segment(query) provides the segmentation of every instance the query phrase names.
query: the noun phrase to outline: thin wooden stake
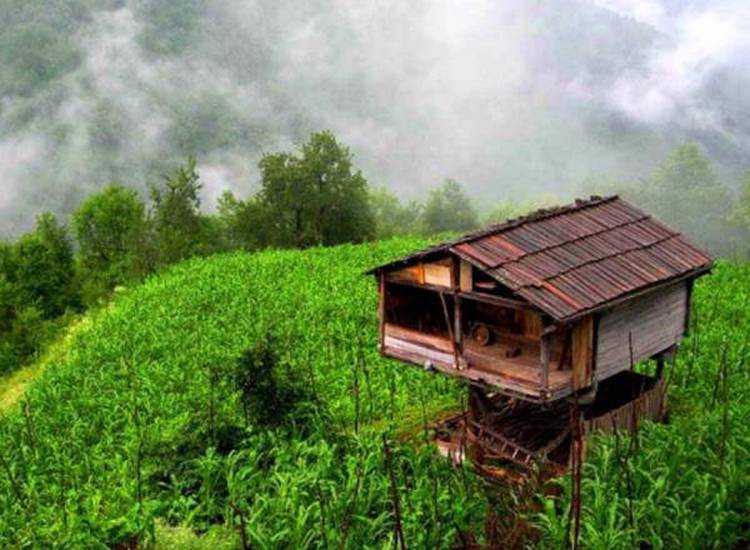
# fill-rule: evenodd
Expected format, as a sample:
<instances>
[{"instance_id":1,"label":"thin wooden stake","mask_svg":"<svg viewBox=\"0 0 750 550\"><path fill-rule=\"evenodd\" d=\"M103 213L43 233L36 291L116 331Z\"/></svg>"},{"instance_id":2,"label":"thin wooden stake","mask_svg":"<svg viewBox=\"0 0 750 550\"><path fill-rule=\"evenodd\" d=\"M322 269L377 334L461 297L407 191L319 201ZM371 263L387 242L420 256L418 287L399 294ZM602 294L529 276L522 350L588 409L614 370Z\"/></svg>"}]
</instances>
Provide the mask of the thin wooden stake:
<instances>
[{"instance_id":1,"label":"thin wooden stake","mask_svg":"<svg viewBox=\"0 0 750 550\"><path fill-rule=\"evenodd\" d=\"M361 450L360 452L356 475L356 480L352 498L347 506L342 523L342 527L341 529L342 535L339 541L338 549L341 550L345 548L346 541L348 537L354 514L355 513L362 480L364 473L364 460Z\"/></svg>"},{"instance_id":2,"label":"thin wooden stake","mask_svg":"<svg viewBox=\"0 0 750 550\"><path fill-rule=\"evenodd\" d=\"M246 525L245 518L244 514L240 508L236 506L233 502L229 502L230 506L240 519L240 525L238 526L238 530L240 537L241 545L243 550L251 550L251 546L247 539Z\"/></svg>"},{"instance_id":3,"label":"thin wooden stake","mask_svg":"<svg viewBox=\"0 0 750 550\"><path fill-rule=\"evenodd\" d=\"M582 460L583 439L580 408L577 395L576 393L571 411L571 429L573 436L572 440L571 467L571 492L572 496L569 514L567 531L572 550L577 550L580 536L581 494L581 476L582 470L581 466ZM573 529L572 537L570 539L571 525Z\"/></svg>"},{"instance_id":4,"label":"thin wooden stake","mask_svg":"<svg viewBox=\"0 0 750 550\"><path fill-rule=\"evenodd\" d=\"M390 488L393 510L394 521L395 541L401 550L405 550L406 546L402 528L400 504L398 490L395 477L391 452L388 443L386 434L384 432L382 436L383 442L386 468L388 472L390 483Z\"/></svg>"},{"instance_id":5,"label":"thin wooden stake","mask_svg":"<svg viewBox=\"0 0 750 550\"><path fill-rule=\"evenodd\" d=\"M320 524L321 538L323 543L323 547L326 548L328 547L328 541L325 522L326 506L324 496L321 487L319 479L316 483L316 490L318 498L320 511Z\"/></svg>"}]
</instances>

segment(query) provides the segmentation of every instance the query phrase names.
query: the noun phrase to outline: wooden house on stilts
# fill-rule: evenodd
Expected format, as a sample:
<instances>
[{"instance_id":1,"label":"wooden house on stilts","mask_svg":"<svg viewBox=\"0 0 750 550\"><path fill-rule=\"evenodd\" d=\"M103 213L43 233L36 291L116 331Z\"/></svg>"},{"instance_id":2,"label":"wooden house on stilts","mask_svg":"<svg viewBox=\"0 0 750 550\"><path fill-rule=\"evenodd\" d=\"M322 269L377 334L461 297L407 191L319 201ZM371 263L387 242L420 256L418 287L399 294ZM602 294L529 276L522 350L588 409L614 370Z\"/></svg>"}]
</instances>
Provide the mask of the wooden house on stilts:
<instances>
[{"instance_id":1,"label":"wooden house on stilts","mask_svg":"<svg viewBox=\"0 0 750 550\"><path fill-rule=\"evenodd\" d=\"M580 402L585 430L629 425L641 418L657 418L664 412L663 360L673 354L689 327L692 281L712 269L712 258L680 234L617 196L579 200L571 205L542 210L406 256L371 270L379 284L379 348L386 356L464 380L471 389L469 412L458 419L481 454L523 466L545 459L566 463L570 440L569 407ZM633 364L648 359L657 360L656 376L644 376L632 371Z\"/></svg>"}]
</instances>

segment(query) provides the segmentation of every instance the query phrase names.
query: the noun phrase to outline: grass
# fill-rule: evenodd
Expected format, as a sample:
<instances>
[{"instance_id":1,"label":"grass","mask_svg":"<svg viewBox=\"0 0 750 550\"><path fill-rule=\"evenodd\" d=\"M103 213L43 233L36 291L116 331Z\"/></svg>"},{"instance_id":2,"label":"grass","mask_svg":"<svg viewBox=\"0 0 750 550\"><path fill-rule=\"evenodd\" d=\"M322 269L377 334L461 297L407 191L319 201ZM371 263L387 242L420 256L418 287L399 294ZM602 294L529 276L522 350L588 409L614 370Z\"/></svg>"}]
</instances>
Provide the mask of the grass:
<instances>
[{"instance_id":1,"label":"grass","mask_svg":"<svg viewBox=\"0 0 750 550\"><path fill-rule=\"evenodd\" d=\"M19 414L9 414L0 427L0 485L0 546L59 545L68 547L158 542L157 520L203 533L223 523L235 530L240 509L247 519L249 541L256 547L314 547L338 541L346 547L388 546L393 536L389 473L384 467L382 433L386 432L393 446L395 475L404 508L403 526L410 539L428 546L443 546L455 538L455 524L481 524L483 501L477 497L477 484L425 449L398 443L400 426L415 430L428 414L458 404L461 387L448 380L381 358L376 349L376 293L374 280L364 275L365 269L425 244L415 240L396 241L315 250L226 255L184 263L120 295L70 347L23 396ZM282 371L305 386L307 397L280 429L266 429L244 419L231 372L238 356L272 330ZM452 519L443 528L423 529L426 516ZM340 525L350 525L342 536Z\"/></svg>"},{"instance_id":2,"label":"grass","mask_svg":"<svg viewBox=\"0 0 750 550\"><path fill-rule=\"evenodd\" d=\"M182 525L171 526L157 519L155 526L155 539L154 550L171 550L175 549L186 550L238 550L238 536L237 532L225 526L214 526L207 532L199 535L189 527Z\"/></svg>"},{"instance_id":3,"label":"grass","mask_svg":"<svg viewBox=\"0 0 750 550\"><path fill-rule=\"evenodd\" d=\"M112 306L76 327L29 372L4 381L8 404L0 428L0 547L110 547L141 542L142 546L200 548L238 545L240 513L253 548L387 548L394 544L393 492L398 495L402 526L409 548L445 548L456 542L458 529L481 533L488 503L484 487L470 472L453 468L419 437L426 421L459 405L464 389L458 383L380 357L376 350L376 287L364 270L425 244L417 239L398 239L380 243L312 250L223 255L184 263L118 296ZM630 548L641 543L654 548L731 548L745 533L750 491L748 416L748 350L750 267L725 264L695 289L698 327L684 345L674 369L672 425L643 427L638 454L630 457L633 491L623 483L622 441L599 437L585 470L583 543L586 548ZM232 371L239 355L271 331L274 335L280 370L304 387L306 396L278 428L266 428L243 416ZM564 548L569 494L564 480L561 496L543 501L543 513L534 518L541 528L541 548ZM383 434L393 453L393 469L385 467ZM718 368L723 353L729 367L725 377Z\"/></svg>"},{"instance_id":4,"label":"grass","mask_svg":"<svg viewBox=\"0 0 750 550\"><path fill-rule=\"evenodd\" d=\"M63 361L76 338L86 330L91 324L91 318L88 316L74 319L58 338L47 347L41 356L30 364L22 367L0 377L0 416L12 410L22 397L27 388L39 378L49 365Z\"/></svg>"}]
</instances>

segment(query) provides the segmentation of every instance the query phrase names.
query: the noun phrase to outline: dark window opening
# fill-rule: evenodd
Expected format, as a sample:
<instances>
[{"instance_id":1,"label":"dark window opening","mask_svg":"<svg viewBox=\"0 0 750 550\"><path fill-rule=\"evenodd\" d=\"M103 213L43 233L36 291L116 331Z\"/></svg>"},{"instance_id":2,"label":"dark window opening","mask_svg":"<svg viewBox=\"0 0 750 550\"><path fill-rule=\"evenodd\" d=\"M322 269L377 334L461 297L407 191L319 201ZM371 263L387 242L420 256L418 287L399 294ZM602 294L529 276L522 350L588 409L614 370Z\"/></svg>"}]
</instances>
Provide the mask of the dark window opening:
<instances>
[{"instance_id":1,"label":"dark window opening","mask_svg":"<svg viewBox=\"0 0 750 550\"><path fill-rule=\"evenodd\" d=\"M385 322L426 334L449 337L450 333L448 326L453 327L453 297L449 295L444 295L445 307L438 292L409 286L390 283L386 287Z\"/></svg>"}]
</instances>

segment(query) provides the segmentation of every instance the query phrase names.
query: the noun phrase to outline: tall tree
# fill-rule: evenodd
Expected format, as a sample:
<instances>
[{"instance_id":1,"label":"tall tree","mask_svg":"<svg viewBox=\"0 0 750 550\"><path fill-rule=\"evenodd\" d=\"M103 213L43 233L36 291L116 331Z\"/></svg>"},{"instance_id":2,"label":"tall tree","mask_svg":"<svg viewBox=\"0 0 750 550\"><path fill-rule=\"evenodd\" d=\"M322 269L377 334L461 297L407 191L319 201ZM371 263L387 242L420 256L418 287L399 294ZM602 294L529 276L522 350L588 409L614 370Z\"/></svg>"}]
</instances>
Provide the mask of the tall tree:
<instances>
[{"instance_id":1,"label":"tall tree","mask_svg":"<svg viewBox=\"0 0 750 550\"><path fill-rule=\"evenodd\" d=\"M377 237L381 239L388 238L398 235L410 234L418 232L418 225L422 210L422 205L413 200L402 205L397 196L386 187L380 187L371 192L370 199L375 220Z\"/></svg>"},{"instance_id":2,"label":"tall tree","mask_svg":"<svg viewBox=\"0 0 750 550\"><path fill-rule=\"evenodd\" d=\"M79 258L87 300L96 299L117 285L127 283L144 275L145 268L142 253L144 244L145 224L145 207L143 202L135 191L118 184L111 184L100 192L89 197L73 215L73 225L79 248Z\"/></svg>"},{"instance_id":3,"label":"tall tree","mask_svg":"<svg viewBox=\"0 0 750 550\"><path fill-rule=\"evenodd\" d=\"M15 245L15 267L14 280L22 303L37 306L44 316L49 319L62 314L68 307L77 305L77 298L74 286L74 278L75 274L73 248L66 228L58 223L55 217L50 213L45 213L38 217L35 231L22 237Z\"/></svg>"},{"instance_id":4,"label":"tall tree","mask_svg":"<svg viewBox=\"0 0 750 550\"><path fill-rule=\"evenodd\" d=\"M736 242L739 254L746 259L750 254L750 214L750 169L745 174L741 186L738 199L731 214L731 220L737 231Z\"/></svg>"},{"instance_id":5,"label":"tall tree","mask_svg":"<svg viewBox=\"0 0 750 550\"><path fill-rule=\"evenodd\" d=\"M171 174L164 176L161 186L152 185L150 190L152 203L151 222L155 236L159 265L166 265L174 263L198 253L202 242L202 224L199 193L202 187L194 158L190 158L186 164L178 168Z\"/></svg>"},{"instance_id":6,"label":"tall tree","mask_svg":"<svg viewBox=\"0 0 750 550\"><path fill-rule=\"evenodd\" d=\"M679 146L657 169L649 184L644 185L636 197L636 201L663 220L681 230L716 253L729 253L727 239L731 229L728 223L732 202L729 190L719 179L706 156L693 143Z\"/></svg>"},{"instance_id":7,"label":"tall tree","mask_svg":"<svg viewBox=\"0 0 750 550\"><path fill-rule=\"evenodd\" d=\"M351 152L339 143L331 132L323 131L312 135L297 153L278 153L264 155L259 164L262 177L262 187L258 197L258 204L267 210L271 217L267 244L282 246L302 247L364 241L374 236L375 224L368 197L368 185L362 173L353 169Z\"/></svg>"},{"instance_id":8,"label":"tall tree","mask_svg":"<svg viewBox=\"0 0 750 550\"><path fill-rule=\"evenodd\" d=\"M226 191L220 198L218 204L218 211L222 224L227 247L254 250L262 247L271 240L271 233L269 229L273 224L273 218L270 214L270 210L262 205L257 198L253 197L243 201L236 198L231 191Z\"/></svg>"},{"instance_id":9,"label":"tall tree","mask_svg":"<svg viewBox=\"0 0 750 550\"><path fill-rule=\"evenodd\" d=\"M477 214L468 197L459 183L451 179L447 179L441 185L430 192L426 202L422 218L423 230L428 234L447 232L467 231L476 227L478 223Z\"/></svg>"}]
</instances>

